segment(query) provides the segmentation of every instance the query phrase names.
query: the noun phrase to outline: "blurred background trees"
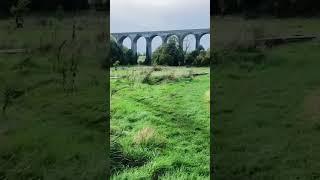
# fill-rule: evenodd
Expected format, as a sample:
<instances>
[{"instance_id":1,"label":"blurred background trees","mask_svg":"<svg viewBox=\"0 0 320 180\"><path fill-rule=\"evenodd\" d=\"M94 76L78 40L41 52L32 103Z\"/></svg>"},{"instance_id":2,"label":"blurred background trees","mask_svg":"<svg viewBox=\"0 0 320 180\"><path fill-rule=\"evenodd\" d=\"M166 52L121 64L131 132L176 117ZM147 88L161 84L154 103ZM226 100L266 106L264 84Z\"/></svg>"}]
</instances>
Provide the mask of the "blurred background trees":
<instances>
[{"instance_id":1,"label":"blurred background trees","mask_svg":"<svg viewBox=\"0 0 320 180\"><path fill-rule=\"evenodd\" d=\"M307 16L312 16L320 14L320 0L218 0L216 1L212 1L213 5L212 14L215 15L238 14L242 14L248 17L253 17L266 15L267 16L284 17Z\"/></svg>"},{"instance_id":2,"label":"blurred background trees","mask_svg":"<svg viewBox=\"0 0 320 180\"><path fill-rule=\"evenodd\" d=\"M30 4L28 6L31 12L46 12L55 11L59 8L57 7L61 7L66 11L71 11L75 9L80 10L84 10L93 9L105 11L109 10L110 0L30 0ZM10 16L10 9L15 5L16 5L19 0L1 0L0 3L0 16L2 17L6 17Z\"/></svg>"}]
</instances>

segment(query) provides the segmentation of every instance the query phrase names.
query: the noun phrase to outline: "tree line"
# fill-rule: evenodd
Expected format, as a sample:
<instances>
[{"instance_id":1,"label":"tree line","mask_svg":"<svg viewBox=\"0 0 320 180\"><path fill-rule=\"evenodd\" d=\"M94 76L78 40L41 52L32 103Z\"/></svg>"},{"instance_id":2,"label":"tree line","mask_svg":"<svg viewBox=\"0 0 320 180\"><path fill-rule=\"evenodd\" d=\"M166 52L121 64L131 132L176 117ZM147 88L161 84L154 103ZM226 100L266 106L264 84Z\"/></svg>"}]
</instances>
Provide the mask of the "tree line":
<instances>
[{"instance_id":1,"label":"tree line","mask_svg":"<svg viewBox=\"0 0 320 180\"><path fill-rule=\"evenodd\" d=\"M54 11L61 7L66 11L81 10L86 10L90 8L90 5L88 0L27 0L30 1L29 6L28 4L29 11L34 12L42 11L47 12ZM11 7L17 4L19 0L1 0L0 3L0 15L5 17L10 15L10 11ZM93 2L93 5L99 5L99 7L105 9L105 10L109 10L110 2L110 0L92 0L89 2Z\"/></svg>"},{"instance_id":2,"label":"tree line","mask_svg":"<svg viewBox=\"0 0 320 180\"><path fill-rule=\"evenodd\" d=\"M211 1L212 3L211 15L217 15L238 14L242 14L248 17L254 17L267 15L271 16L280 17L284 17L307 16L314 16L320 14L320 0L214 0L216 1Z\"/></svg>"}]
</instances>

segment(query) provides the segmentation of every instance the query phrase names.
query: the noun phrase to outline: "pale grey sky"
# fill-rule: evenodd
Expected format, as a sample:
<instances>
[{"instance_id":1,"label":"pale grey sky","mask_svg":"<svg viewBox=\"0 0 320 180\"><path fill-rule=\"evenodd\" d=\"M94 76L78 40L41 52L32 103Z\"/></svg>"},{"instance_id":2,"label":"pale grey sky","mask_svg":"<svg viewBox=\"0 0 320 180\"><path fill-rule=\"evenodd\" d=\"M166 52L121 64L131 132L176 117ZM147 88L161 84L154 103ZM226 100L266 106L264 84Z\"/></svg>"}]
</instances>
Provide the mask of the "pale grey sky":
<instances>
[{"instance_id":1,"label":"pale grey sky","mask_svg":"<svg viewBox=\"0 0 320 180\"><path fill-rule=\"evenodd\" d=\"M210 27L210 0L111 0L110 24L111 32L125 32L146 31L169 30L189 29L208 28ZM145 52L145 39L141 38L138 41L138 52ZM209 35L205 35L201 40L201 43L206 49L209 48ZM161 39L158 37L153 40L152 49L157 48L161 43ZM189 41L192 46L196 43L194 39L191 35ZM131 40L127 39L123 42L125 46L129 47L130 41Z\"/></svg>"}]
</instances>

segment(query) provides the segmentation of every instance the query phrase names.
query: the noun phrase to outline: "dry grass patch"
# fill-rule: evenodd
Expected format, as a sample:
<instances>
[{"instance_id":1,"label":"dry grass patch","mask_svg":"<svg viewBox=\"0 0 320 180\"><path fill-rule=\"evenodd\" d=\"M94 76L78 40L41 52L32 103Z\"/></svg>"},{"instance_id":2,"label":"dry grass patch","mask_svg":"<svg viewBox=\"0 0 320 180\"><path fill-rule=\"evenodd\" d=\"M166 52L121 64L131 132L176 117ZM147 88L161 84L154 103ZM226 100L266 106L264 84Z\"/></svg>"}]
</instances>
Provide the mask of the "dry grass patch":
<instances>
[{"instance_id":1,"label":"dry grass patch","mask_svg":"<svg viewBox=\"0 0 320 180\"><path fill-rule=\"evenodd\" d=\"M311 119L320 119L320 90L317 90L306 97L304 101L304 110L303 117Z\"/></svg>"},{"instance_id":2,"label":"dry grass patch","mask_svg":"<svg viewBox=\"0 0 320 180\"><path fill-rule=\"evenodd\" d=\"M133 142L138 145L152 146L152 145L156 146L160 146L162 147L165 143L165 142L164 138L159 135L154 128L150 127L146 127L138 131L134 137Z\"/></svg>"},{"instance_id":3,"label":"dry grass patch","mask_svg":"<svg viewBox=\"0 0 320 180\"><path fill-rule=\"evenodd\" d=\"M153 128L147 127L145 128L144 128L139 131L138 132L134 137L134 142L137 144L146 144L151 140L154 138L155 134L155 130Z\"/></svg>"},{"instance_id":4,"label":"dry grass patch","mask_svg":"<svg viewBox=\"0 0 320 180\"><path fill-rule=\"evenodd\" d=\"M210 103L210 88L207 92L206 90L204 97L206 102Z\"/></svg>"}]
</instances>

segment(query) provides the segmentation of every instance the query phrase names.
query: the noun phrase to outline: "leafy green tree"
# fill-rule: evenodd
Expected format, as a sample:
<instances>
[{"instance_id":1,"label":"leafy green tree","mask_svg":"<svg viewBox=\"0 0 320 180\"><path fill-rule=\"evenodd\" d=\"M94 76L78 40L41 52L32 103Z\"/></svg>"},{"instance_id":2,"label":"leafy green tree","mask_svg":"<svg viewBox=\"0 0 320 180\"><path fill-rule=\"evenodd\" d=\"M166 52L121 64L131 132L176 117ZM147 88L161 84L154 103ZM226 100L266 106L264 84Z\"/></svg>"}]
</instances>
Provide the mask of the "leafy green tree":
<instances>
[{"instance_id":1,"label":"leafy green tree","mask_svg":"<svg viewBox=\"0 0 320 180\"><path fill-rule=\"evenodd\" d=\"M175 66L184 65L184 53L182 48L180 48L176 40L172 38L173 39L169 39L169 42L160 46L161 47L157 48L153 54L152 59L153 64L164 65Z\"/></svg>"},{"instance_id":2,"label":"leafy green tree","mask_svg":"<svg viewBox=\"0 0 320 180\"><path fill-rule=\"evenodd\" d=\"M128 49L125 53L125 58L128 60L125 60L129 63L128 64L132 65L136 65L137 63L137 57L131 49Z\"/></svg>"},{"instance_id":3,"label":"leafy green tree","mask_svg":"<svg viewBox=\"0 0 320 180\"><path fill-rule=\"evenodd\" d=\"M123 65L128 65L130 61L130 57L127 56L131 53L128 51L132 51L126 47L122 46L120 46L121 50L123 55L122 58L118 59L120 60L120 64Z\"/></svg>"},{"instance_id":4,"label":"leafy green tree","mask_svg":"<svg viewBox=\"0 0 320 180\"><path fill-rule=\"evenodd\" d=\"M120 46L115 40L111 38L110 51L111 49L110 61L109 63L114 66L115 62L119 61L119 65L133 65L137 64L137 57L132 50L127 48L123 46Z\"/></svg>"},{"instance_id":5,"label":"leafy green tree","mask_svg":"<svg viewBox=\"0 0 320 180\"><path fill-rule=\"evenodd\" d=\"M205 51L204 47L201 45L200 44L199 48L194 50L189 53L188 52L185 56L185 65L195 65L194 62L197 57L197 55L198 57L201 51Z\"/></svg>"},{"instance_id":6,"label":"leafy green tree","mask_svg":"<svg viewBox=\"0 0 320 180\"><path fill-rule=\"evenodd\" d=\"M121 47L112 39L111 38L110 47L111 52L110 57L110 62L112 66L116 61L120 61L122 58L123 60L124 54Z\"/></svg>"}]
</instances>

